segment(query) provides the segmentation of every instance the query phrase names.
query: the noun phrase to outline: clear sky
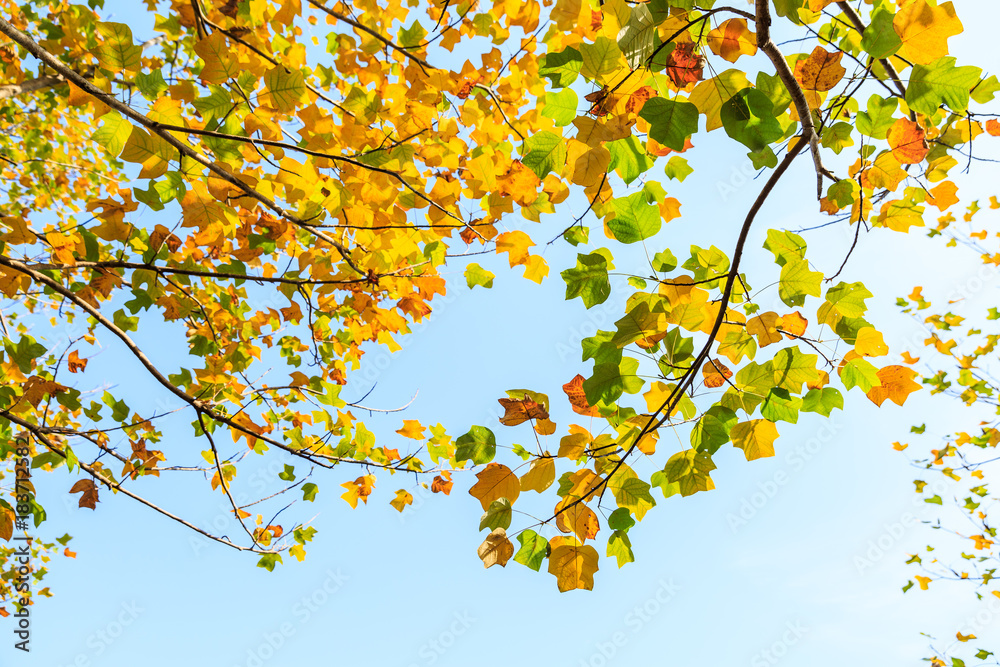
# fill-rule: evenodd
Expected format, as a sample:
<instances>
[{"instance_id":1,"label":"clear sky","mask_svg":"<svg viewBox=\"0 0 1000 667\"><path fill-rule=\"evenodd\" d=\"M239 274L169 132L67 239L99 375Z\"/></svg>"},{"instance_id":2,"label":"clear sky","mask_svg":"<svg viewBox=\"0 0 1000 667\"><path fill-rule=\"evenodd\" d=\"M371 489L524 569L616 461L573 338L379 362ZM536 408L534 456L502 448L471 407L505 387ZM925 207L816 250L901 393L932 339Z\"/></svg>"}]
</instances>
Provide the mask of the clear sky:
<instances>
[{"instance_id":1,"label":"clear sky","mask_svg":"<svg viewBox=\"0 0 1000 667\"><path fill-rule=\"evenodd\" d=\"M594 590L558 594L554 577L515 564L486 571L477 557L479 504L467 494L471 475L459 475L451 497L420 495L402 516L387 504L396 488L413 486L413 480L381 475L369 504L352 511L336 492L344 472L326 473L316 503L293 508L320 529L303 564L289 558L271 574L254 566L255 558L210 542L130 501L103 493L97 512L77 508L65 470L36 478L42 494L49 493L47 530L72 533L76 559L59 559L46 581L56 596L33 607L32 654L27 658L0 641L0 665L169 667L184 664L230 667L367 664L389 667L529 664L600 667L613 664L838 666L911 664L926 655L923 631L946 640L980 609L970 590L944 585L901 594L910 572L904 557L938 536L917 521L932 516L912 491L916 472L890 444L907 438L910 425L928 422L928 432L970 427L979 414L922 392L912 395L904 408L876 408L858 392L847 393L847 409L830 420L805 414L794 428L785 424L774 458L747 463L735 448L719 450L714 492L663 501L630 534L637 560L619 571L613 560L602 558ZM400 352L384 357L368 405L394 408L420 393L403 417L447 425L456 435L473 423L491 427L508 447L523 435L496 423L496 399L519 386L561 396L560 385L590 368L580 361L579 340L619 318L620 299L586 312L579 301L565 302L559 271L572 265L575 250L556 243L545 252L553 273L540 287L512 274L500 261L476 259L498 274L492 291L469 291L461 277L463 262L450 267L450 294ZM869 306L894 355L918 348L922 331L892 305L895 298L922 284L927 298L940 304L977 275L979 259L963 249L944 250L940 241L878 229L865 236L841 277L864 281L878 295ZM760 185L740 175L746 157L730 142L702 136L688 156L695 171L683 184L665 183L670 195L683 201L682 215L646 245L652 251L669 245L678 256L692 243L732 250L734 235ZM767 227L797 230L825 222L810 195L815 176L804 158L764 209L748 247L746 272L773 271L770 254L760 249ZM228 520L222 497L200 479L140 481L136 488L202 527ZM959 57L993 72L1000 70L986 16L996 10L987 0L958 2L967 33L951 42ZM854 231L836 226L806 233L813 261L824 270L839 266ZM963 199L996 195L996 167L983 163L959 183ZM579 204L524 227L537 241L548 240L584 207ZM1000 280L991 275L959 311L970 316L1000 302ZM118 366L111 379L131 388L136 376L120 351L108 349L106 363ZM196 462L200 446L182 441L167 443L173 462ZM978 646L1000 648L999 618L978 629ZM618 252L618 267L641 266L644 248ZM380 437L391 437L401 416L368 422ZM563 426L573 417L564 402L554 400L553 419ZM135 410L156 400L135 382ZM133 22L126 2L110 3L120 21ZM149 26L135 17L136 39L145 39ZM980 222L1000 223L998 213L985 211ZM591 225L592 243L602 246L599 225ZM976 150L988 156L989 137Z\"/></svg>"}]
</instances>

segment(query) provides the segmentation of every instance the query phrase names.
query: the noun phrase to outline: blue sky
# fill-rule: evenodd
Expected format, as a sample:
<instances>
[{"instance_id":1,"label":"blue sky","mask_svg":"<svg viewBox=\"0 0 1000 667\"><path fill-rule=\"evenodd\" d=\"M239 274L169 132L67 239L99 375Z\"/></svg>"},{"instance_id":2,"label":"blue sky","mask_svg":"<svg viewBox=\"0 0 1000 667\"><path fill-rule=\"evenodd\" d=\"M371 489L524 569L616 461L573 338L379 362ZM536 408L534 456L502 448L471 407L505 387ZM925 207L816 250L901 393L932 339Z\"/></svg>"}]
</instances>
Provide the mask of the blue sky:
<instances>
[{"instance_id":1,"label":"blue sky","mask_svg":"<svg viewBox=\"0 0 1000 667\"><path fill-rule=\"evenodd\" d=\"M254 566L255 559L211 543L129 501L104 493L97 512L77 508L65 470L38 478L41 493L52 492L47 530L72 533L76 560L59 559L46 581L56 595L34 607L32 653L28 659L0 641L0 663L49 667L201 664L236 667L363 663L388 667L535 664L600 667L615 664L832 666L911 663L926 655L924 632L947 639L980 609L970 590L941 585L903 595L900 588L911 573L902 560L935 536L917 521L932 516L911 490L915 472L890 443L906 439L910 425L927 421L929 432L971 427L980 414L919 392L902 407L876 408L860 393L847 394L846 410L831 421L805 415L795 427L785 425L775 458L746 463L738 449L720 450L714 492L663 501L630 533L637 561L621 569L602 557L594 591L558 594L553 576L514 564L485 571L477 557L479 504L466 494L472 476L459 475L451 497L423 496L401 516L387 504L396 488L413 486L413 480L381 475L369 504L352 511L338 496L342 473L325 474L316 503L295 505L299 520L314 518L319 531L304 564L288 559L271 574ZM574 250L555 243L545 253L553 273L540 287L512 274L499 260L475 258L498 274L493 291L469 291L462 278L463 262L450 266L451 291L424 328L401 342L404 350L383 358L369 405L391 408L419 396L405 414L368 421L380 437L390 437L402 417L443 424L457 434L473 423L491 427L508 446L525 434L496 424L496 400L509 388L526 387L560 397L560 385L589 368L579 358L579 339L617 319L625 292L618 289L609 303L586 312L579 301L566 302L558 271L573 264ZM977 276L979 260L963 249L943 251L941 242L877 229L863 237L842 278L863 281L878 294L870 305L894 355L916 346L920 330L892 304L919 283L930 300L941 303ZM700 137L688 157L695 171L684 184L664 183L683 204L683 217L668 224L647 248L671 247L678 256L692 243L731 251L735 231L760 185L737 177L746 157L724 137ZM824 222L810 196L815 176L804 158L764 209L750 241L746 269L751 276L775 271L762 244L767 227L796 230ZM202 527L227 517L222 497L200 479L142 481L136 488ZM959 2L967 32L951 44L961 60L1000 70L990 44L987 1ZM838 266L853 238L841 226L805 233L812 261L824 271ZM103 362L115 367L110 379L131 390L138 411L156 401L120 351L109 349ZM959 182L963 199L995 195L995 167L982 163ZM538 241L548 240L586 205L575 200L573 209L523 226ZM1000 280L992 277L959 310L973 316L998 303ZM172 460L195 462L201 447L182 438L168 444ZM985 648L1000 646L1000 622L991 618L976 633ZM618 267L641 266L644 249L614 246ZM168 359L167 343L152 335L141 341ZM562 426L572 418L567 407L557 406L552 417ZM976 153L997 155L986 137ZM602 245L600 227L591 226L592 245ZM995 226L998 214L985 211L980 220ZM147 34L136 17L137 41ZM133 21L123 8L116 20Z\"/></svg>"}]
</instances>

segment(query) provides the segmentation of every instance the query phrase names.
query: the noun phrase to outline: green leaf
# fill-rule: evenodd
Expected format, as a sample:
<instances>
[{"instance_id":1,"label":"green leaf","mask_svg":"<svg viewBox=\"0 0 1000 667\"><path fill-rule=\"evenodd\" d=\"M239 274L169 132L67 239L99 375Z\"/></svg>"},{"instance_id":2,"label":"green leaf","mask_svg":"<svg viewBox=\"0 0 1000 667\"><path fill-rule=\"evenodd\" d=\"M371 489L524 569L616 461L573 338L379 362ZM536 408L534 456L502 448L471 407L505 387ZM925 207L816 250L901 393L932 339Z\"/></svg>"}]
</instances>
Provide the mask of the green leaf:
<instances>
[{"instance_id":1,"label":"green leaf","mask_svg":"<svg viewBox=\"0 0 1000 667\"><path fill-rule=\"evenodd\" d=\"M485 465L494 459L496 451L496 441L494 433L488 428L480 426L472 426L468 432L457 439L455 459L459 462L470 460L477 465Z\"/></svg>"},{"instance_id":2,"label":"green leaf","mask_svg":"<svg viewBox=\"0 0 1000 667\"><path fill-rule=\"evenodd\" d=\"M573 83L580 73L583 63L582 54L575 49L570 47L559 53L549 53L542 56L539 62L539 75L551 80L554 88L563 88Z\"/></svg>"},{"instance_id":3,"label":"green leaf","mask_svg":"<svg viewBox=\"0 0 1000 667\"><path fill-rule=\"evenodd\" d=\"M576 92L568 88L556 93L546 93L545 102L541 109L541 114L546 117L553 119L558 126L564 126L569 124L578 116L578 107L579 101Z\"/></svg>"},{"instance_id":4,"label":"green leaf","mask_svg":"<svg viewBox=\"0 0 1000 667\"><path fill-rule=\"evenodd\" d=\"M729 441L729 434L738 421L736 413L727 408L718 405L710 407L698 421L691 433L690 440L693 448L699 452L703 452L712 455L723 445Z\"/></svg>"},{"instance_id":5,"label":"green leaf","mask_svg":"<svg viewBox=\"0 0 1000 667\"><path fill-rule=\"evenodd\" d=\"M806 295L821 296L821 284L823 277L822 272L810 271L807 260L801 259L796 259L789 262L782 267L779 280L779 296L784 304L791 306L800 306L804 304Z\"/></svg>"},{"instance_id":6,"label":"green leaf","mask_svg":"<svg viewBox=\"0 0 1000 667\"><path fill-rule=\"evenodd\" d=\"M488 289L492 287L495 275L482 267L477 263L470 263L467 267L464 273L469 289L473 288L477 285Z\"/></svg>"},{"instance_id":7,"label":"green leaf","mask_svg":"<svg viewBox=\"0 0 1000 667\"><path fill-rule=\"evenodd\" d=\"M632 517L630 511L624 507L619 507L612 512L608 517L607 521L608 527L613 530L624 531L626 532L637 523Z\"/></svg>"},{"instance_id":8,"label":"green leaf","mask_svg":"<svg viewBox=\"0 0 1000 667\"><path fill-rule=\"evenodd\" d=\"M607 405L612 405L621 397L624 392L635 393L641 390L644 383L642 379L636 376L639 365L638 361L629 357L623 357L620 364L596 364L592 376L584 381L583 388L589 405L596 405L602 402Z\"/></svg>"},{"instance_id":9,"label":"green leaf","mask_svg":"<svg viewBox=\"0 0 1000 667\"><path fill-rule=\"evenodd\" d=\"M16 345L8 338L4 338L4 348L13 361L17 364L20 371L26 374L31 371L35 361L37 359L47 351L46 347L38 343L30 336L21 335Z\"/></svg>"},{"instance_id":10,"label":"green leaf","mask_svg":"<svg viewBox=\"0 0 1000 667\"><path fill-rule=\"evenodd\" d=\"M676 258L668 248L655 254L651 263L652 269L657 272L667 273L674 270L677 266L678 262Z\"/></svg>"},{"instance_id":11,"label":"green leaf","mask_svg":"<svg viewBox=\"0 0 1000 667\"><path fill-rule=\"evenodd\" d=\"M316 495L318 491L318 487L313 483L305 483L301 488L303 495L303 500L311 502L315 500Z\"/></svg>"},{"instance_id":12,"label":"green leaf","mask_svg":"<svg viewBox=\"0 0 1000 667\"><path fill-rule=\"evenodd\" d=\"M855 387L860 387L866 393L874 387L880 385L881 383L877 376L878 369L864 358L856 358L851 360L842 368L841 379L846 389L851 389Z\"/></svg>"},{"instance_id":13,"label":"green leaf","mask_svg":"<svg viewBox=\"0 0 1000 667\"><path fill-rule=\"evenodd\" d=\"M803 398L801 411L818 413L825 417L829 417L833 409L843 409L844 401L842 394L838 389L831 387L826 387L818 389L810 389Z\"/></svg>"},{"instance_id":14,"label":"green leaf","mask_svg":"<svg viewBox=\"0 0 1000 667\"><path fill-rule=\"evenodd\" d=\"M801 236L792 232L769 229L763 248L772 252L775 257L775 263L782 267L791 260L804 258L807 245Z\"/></svg>"},{"instance_id":15,"label":"green leaf","mask_svg":"<svg viewBox=\"0 0 1000 667\"><path fill-rule=\"evenodd\" d=\"M609 171L615 171L625 183L629 184L653 166L654 160L649 157L640 141L633 134L628 137L607 143L605 147L609 150L611 157L609 165Z\"/></svg>"},{"instance_id":16,"label":"green leaf","mask_svg":"<svg viewBox=\"0 0 1000 667\"><path fill-rule=\"evenodd\" d=\"M510 526L512 517L512 507L510 501L506 498L501 498L492 502L486 512L482 515L479 528L480 532L488 527L491 531L497 528L502 528L506 530Z\"/></svg>"},{"instance_id":17,"label":"green leaf","mask_svg":"<svg viewBox=\"0 0 1000 667\"><path fill-rule=\"evenodd\" d=\"M533 171L539 178L543 178L552 171L559 172L565 164L566 158L566 150L564 138L549 131L545 130L530 136L524 143L522 147L522 163Z\"/></svg>"},{"instance_id":18,"label":"green leaf","mask_svg":"<svg viewBox=\"0 0 1000 667\"><path fill-rule=\"evenodd\" d=\"M578 296L582 299L587 309L606 301L611 292L611 288L608 272L609 268L613 268L608 259L610 252L605 249L601 249L587 255L578 254L576 267L562 271L561 276L566 283L566 300L570 300Z\"/></svg>"},{"instance_id":19,"label":"green leaf","mask_svg":"<svg viewBox=\"0 0 1000 667\"><path fill-rule=\"evenodd\" d=\"M658 207L648 203L643 192L637 192L625 198L614 199L611 203L617 216L606 224L618 242L629 244L644 240L652 237L659 232L661 225L661 219Z\"/></svg>"},{"instance_id":20,"label":"green leaf","mask_svg":"<svg viewBox=\"0 0 1000 667\"><path fill-rule=\"evenodd\" d=\"M117 158L121 153L132 132L133 127L131 123L115 111L111 110L102 117L101 126L94 132L92 139L105 148L112 157Z\"/></svg>"},{"instance_id":21,"label":"green leaf","mask_svg":"<svg viewBox=\"0 0 1000 667\"><path fill-rule=\"evenodd\" d=\"M148 73L140 72L135 76L135 83L139 90L147 100L154 101L166 91L168 87L164 79L160 70L156 69Z\"/></svg>"},{"instance_id":22,"label":"green leaf","mask_svg":"<svg viewBox=\"0 0 1000 667\"><path fill-rule=\"evenodd\" d=\"M665 174L668 178L682 182L694 171L688 164L687 160L677 155L673 155L668 161L665 167Z\"/></svg>"},{"instance_id":23,"label":"green leaf","mask_svg":"<svg viewBox=\"0 0 1000 667\"><path fill-rule=\"evenodd\" d=\"M770 390L761 409L761 415L770 422L785 421L791 423L797 423L799 413L803 404L803 399L799 397L792 397L787 389L775 387Z\"/></svg>"},{"instance_id":24,"label":"green leaf","mask_svg":"<svg viewBox=\"0 0 1000 667\"><path fill-rule=\"evenodd\" d=\"M654 97L646 101L638 115L650 123L649 136L661 144L676 151L684 151L686 139L698 130L698 107L691 103L674 101L658 97Z\"/></svg>"},{"instance_id":25,"label":"green leaf","mask_svg":"<svg viewBox=\"0 0 1000 667\"><path fill-rule=\"evenodd\" d=\"M873 12L870 24L864 31L860 47L877 59L885 58L895 53L903 43L893 26L894 13L880 7Z\"/></svg>"},{"instance_id":26,"label":"green leaf","mask_svg":"<svg viewBox=\"0 0 1000 667\"><path fill-rule=\"evenodd\" d=\"M278 473L278 477L283 480L290 482L295 480L294 467L290 465L285 464L282 472Z\"/></svg>"},{"instance_id":27,"label":"green leaf","mask_svg":"<svg viewBox=\"0 0 1000 667\"><path fill-rule=\"evenodd\" d=\"M652 54L656 46L656 23L646 4L637 4L632 7L630 18L619 33L617 41L622 53L633 70L639 69Z\"/></svg>"},{"instance_id":28,"label":"green leaf","mask_svg":"<svg viewBox=\"0 0 1000 667\"><path fill-rule=\"evenodd\" d=\"M884 140L895 121L894 115L898 107L898 100L893 97L885 99L877 95L872 95L869 99L867 105L867 112L859 112L856 121L859 132L863 135L877 139Z\"/></svg>"},{"instance_id":29,"label":"green leaf","mask_svg":"<svg viewBox=\"0 0 1000 667\"><path fill-rule=\"evenodd\" d=\"M794 394L801 393L802 385L817 380L820 372L816 369L818 355L808 354L802 354L796 346L780 350L774 357L770 363L773 370L773 386L783 388Z\"/></svg>"},{"instance_id":30,"label":"green leaf","mask_svg":"<svg viewBox=\"0 0 1000 667\"><path fill-rule=\"evenodd\" d=\"M140 67L141 48L133 44L133 37L130 27L124 23L104 22L98 22L96 26L97 33L104 38L102 43L93 51L101 67L116 72L127 69L136 70Z\"/></svg>"},{"instance_id":31,"label":"green leaf","mask_svg":"<svg viewBox=\"0 0 1000 667\"><path fill-rule=\"evenodd\" d=\"M548 541L531 529L526 529L517 536L521 546L514 557L515 561L537 572L546 556L548 551Z\"/></svg>"},{"instance_id":32,"label":"green leaf","mask_svg":"<svg viewBox=\"0 0 1000 667\"><path fill-rule=\"evenodd\" d=\"M625 509L634 514L637 520L641 521L647 511L656 505L655 500L650 493L650 485L636 476L634 472L629 471L622 475L623 467L616 476L608 483L620 509Z\"/></svg>"},{"instance_id":33,"label":"green leaf","mask_svg":"<svg viewBox=\"0 0 1000 667\"><path fill-rule=\"evenodd\" d=\"M755 89L743 89L721 106L721 118L723 126L729 136L754 151L761 151L773 142L779 140L784 134L781 125L773 113L774 103L767 95Z\"/></svg>"},{"instance_id":34,"label":"green leaf","mask_svg":"<svg viewBox=\"0 0 1000 667\"><path fill-rule=\"evenodd\" d=\"M946 105L952 112L963 113L967 110L970 99L970 90L977 85L982 72L981 68L970 66L956 67L956 57L947 56L938 59L927 65L915 65L910 76L905 98L910 108L919 113L927 115L934 115L942 104Z\"/></svg>"},{"instance_id":35,"label":"green leaf","mask_svg":"<svg viewBox=\"0 0 1000 667\"><path fill-rule=\"evenodd\" d=\"M273 571L277 563L282 563L281 555L276 553L264 553L258 561L257 566L265 569L270 572Z\"/></svg>"},{"instance_id":36,"label":"green leaf","mask_svg":"<svg viewBox=\"0 0 1000 667\"><path fill-rule=\"evenodd\" d=\"M607 546L607 556L616 558L619 569L628 563L634 562L634 554L632 550L630 540L626 533L622 531L614 531L609 538Z\"/></svg>"},{"instance_id":37,"label":"green leaf","mask_svg":"<svg viewBox=\"0 0 1000 667\"><path fill-rule=\"evenodd\" d=\"M861 318L867 310L865 300L874 296L861 282L849 283L840 282L839 284L828 289L825 298L840 315L850 318Z\"/></svg>"}]
</instances>

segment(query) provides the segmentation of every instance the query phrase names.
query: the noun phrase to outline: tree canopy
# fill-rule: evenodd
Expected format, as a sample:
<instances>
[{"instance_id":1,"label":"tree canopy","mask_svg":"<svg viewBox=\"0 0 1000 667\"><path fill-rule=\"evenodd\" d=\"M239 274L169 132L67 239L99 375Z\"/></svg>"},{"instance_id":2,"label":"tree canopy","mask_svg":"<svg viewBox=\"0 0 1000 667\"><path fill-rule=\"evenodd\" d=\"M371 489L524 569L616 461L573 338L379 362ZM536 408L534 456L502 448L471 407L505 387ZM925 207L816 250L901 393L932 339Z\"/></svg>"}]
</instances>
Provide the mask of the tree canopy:
<instances>
[{"instance_id":1,"label":"tree canopy","mask_svg":"<svg viewBox=\"0 0 1000 667\"><path fill-rule=\"evenodd\" d=\"M267 570L304 558L317 528L300 504L338 495L352 507L382 501L405 513L418 491L450 496L456 482L482 505L480 558L486 568L516 563L553 576L559 591L593 588L599 568L635 560L629 533L657 503L714 489L715 453L731 443L750 461L771 456L804 412L829 417L851 390L878 406L903 404L920 388L994 405L1000 385L985 371L1000 335L973 331L948 334L962 319L947 312L927 317L919 288L899 303L934 329L927 340L948 367L922 379L911 356L896 364L867 302L881 287L851 280L851 251L871 228L946 237L1000 266L1000 254L982 245L988 233L965 230L981 206L958 198L962 171L979 166L972 142L1000 131L990 110L1000 79L949 54L963 27L952 2L929 0L758 0L735 7L691 0L517 1L145 0L155 24L149 35L106 17L103 0L30 2L3 9L0 175L7 196L0 209L0 334L0 469L5 497L0 500L0 598L19 610L15 537L46 529L44 504L25 474L71 474L66 490L98 514L104 502L136 502L225 546L248 552ZM497 276L474 260L500 254L524 280L564 280L566 297L589 309L621 296L615 322L580 343L580 372L499 397L499 425L421 423L400 413L395 432L366 427L361 372L372 349L395 350L449 290L490 290ZM683 213L670 183L705 177L686 160L710 134L746 150L759 194L740 220L722 220L728 246L669 248L663 231ZM816 266L804 235L768 225L775 189L792 170L810 170L816 221L849 229L854 244L838 266ZM995 531L977 503L989 494L971 449L996 446L1000 433L989 423L951 439L921 466L973 485L964 508L977 525L973 561L994 554ZM229 505L240 534L216 534L148 498L146 490L182 475L201 476ZM141 412L88 361L101 351L134 366L164 409ZM239 471L262 455L289 457L274 485L250 498ZM954 575L996 592L988 564L970 574L950 568L915 577L920 586ZM72 555L67 536L32 540L33 573L57 553ZM550 267L541 251L553 242L575 247L576 265ZM771 270L748 272L749 254L774 257ZM556 403L571 407L578 423L555 424ZM547 509L542 516L520 510L531 491ZM635 243L645 249L645 263L621 262ZM763 249L747 245L756 228L768 229ZM444 267L461 267L465 285L445 278ZM639 460L655 463L652 475L637 473Z\"/></svg>"}]
</instances>

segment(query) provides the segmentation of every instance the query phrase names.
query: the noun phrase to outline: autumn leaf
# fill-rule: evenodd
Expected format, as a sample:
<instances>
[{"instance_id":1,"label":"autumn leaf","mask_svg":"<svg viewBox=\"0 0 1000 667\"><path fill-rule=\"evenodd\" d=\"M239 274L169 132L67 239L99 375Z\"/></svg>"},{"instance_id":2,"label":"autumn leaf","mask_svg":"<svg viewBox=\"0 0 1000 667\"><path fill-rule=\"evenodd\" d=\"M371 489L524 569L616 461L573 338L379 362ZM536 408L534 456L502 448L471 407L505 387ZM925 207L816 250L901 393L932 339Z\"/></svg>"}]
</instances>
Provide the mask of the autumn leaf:
<instances>
[{"instance_id":1,"label":"autumn leaf","mask_svg":"<svg viewBox=\"0 0 1000 667\"><path fill-rule=\"evenodd\" d=\"M946 2L935 6L925 0L914 0L897 12L893 20L893 28L902 41L902 45L896 55L914 63L924 65L948 54L948 38L961 33L964 29L957 16L952 2Z\"/></svg>"},{"instance_id":2,"label":"autumn leaf","mask_svg":"<svg viewBox=\"0 0 1000 667\"><path fill-rule=\"evenodd\" d=\"M418 420L404 420L404 426L395 432L404 437L417 440L421 440L425 439L424 433L425 429Z\"/></svg>"},{"instance_id":3,"label":"autumn leaf","mask_svg":"<svg viewBox=\"0 0 1000 667\"><path fill-rule=\"evenodd\" d=\"M542 494L555 481L555 464L554 460L550 455L532 460L530 470L520 478L520 487L521 491L532 490Z\"/></svg>"},{"instance_id":4,"label":"autumn leaf","mask_svg":"<svg viewBox=\"0 0 1000 667\"><path fill-rule=\"evenodd\" d=\"M702 367L705 388L717 388L723 386L728 378L731 378L733 374L731 370L719 361L710 359Z\"/></svg>"},{"instance_id":5,"label":"autumn leaf","mask_svg":"<svg viewBox=\"0 0 1000 667\"><path fill-rule=\"evenodd\" d=\"M449 496L454 483L451 479L451 473L448 471L443 471L441 475L434 476L431 486L432 493L442 493Z\"/></svg>"},{"instance_id":6,"label":"autumn leaf","mask_svg":"<svg viewBox=\"0 0 1000 667\"><path fill-rule=\"evenodd\" d=\"M684 88L703 79L704 58L694 52L695 42L681 42L676 44L668 55L666 71L672 82L679 88Z\"/></svg>"},{"instance_id":7,"label":"autumn leaf","mask_svg":"<svg viewBox=\"0 0 1000 667\"><path fill-rule=\"evenodd\" d=\"M96 504L99 500L98 495L98 490L94 481L90 479L80 479L70 488L70 493L80 493L82 494L79 500L79 507L84 508L96 509Z\"/></svg>"},{"instance_id":8,"label":"autumn leaf","mask_svg":"<svg viewBox=\"0 0 1000 667\"><path fill-rule=\"evenodd\" d=\"M565 533L573 533L582 541L595 538L600 529L600 524L596 513L584 503L572 497L567 497L559 502L555 507L556 525L559 530Z\"/></svg>"},{"instance_id":9,"label":"autumn leaf","mask_svg":"<svg viewBox=\"0 0 1000 667\"><path fill-rule=\"evenodd\" d=\"M402 512L407 505L412 505L413 499L412 494L402 489L397 491L394 499L390 501L390 505L399 512Z\"/></svg>"},{"instance_id":10,"label":"autumn leaf","mask_svg":"<svg viewBox=\"0 0 1000 667\"><path fill-rule=\"evenodd\" d=\"M877 377L881 384L870 389L867 393L870 400L880 407L887 398L901 407L908 395L920 389L920 385L912 380L918 373L904 366L892 365L880 369L877 373Z\"/></svg>"},{"instance_id":11,"label":"autumn leaf","mask_svg":"<svg viewBox=\"0 0 1000 667\"><path fill-rule=\"evenodd\" d=\"M87 364L87 359L80 359L77 349L70 352L67 358L67 365L70 372L75 373L83 372L86 368Z\"/></svg>"},{"instance_id":12,"label":"autumn leaf","mask_svg":"<svg viewBox=\"0 0 1000 667\"><path fill-rule=\"evenodd\" d=\"M516 501L520 494L521 489L519 480L507 466L496 463L490 463L481 471L476 474L478 482L471 487L469 493L481 502L483 510L486 511L492 502L501 498L505 498L512 504Z\"/></svg>"},{"instance_id":13,"label":"autumn leaf","mask_svg":"<svg viewBox=\"0 0 1000 667\"><path fill-rule=\"evenodd\" d=\"M754 55L757 51L756 35L748 29L746 19L733 19L725 20L721 25L710 32L707 39L708 46L713 52L729 62L734 64L741 55Z\"/></svg>"},{"instance_id":14,"label":"autumn leaf","mask_svg":"<svg viewBox=\"0 0 1000 667\"><path fill-rule=\"evenodd\" d=\"M563 385L563 390L567 396L574 412L581 415L594 417L599 415L599 410L595 407L590 406L587 401L583 386L585 378L578 373L571 381Z\"/></svg>"},{"instance_id":15,"label":"autumn leaf","mask_svg":"<svg viewBox=\"0 0 1000 667\"><path fill-rule=\"evenodd\" d=\"M356 509L359 498L363 503L367 504L367 499L374 489L375 483L375 475L364 475L359 477L352 482L346 482L340 485L347 490L341 496L351 507Z\"/></svg>"},{"instance_id":16,"label":"autumn leaf","mask_svg":"<svg viewBox=\"0 0 1000 667\"><path fill-rule=\"evenodd\" d=\"M565 538L555 537L550 542L551 553L549 557L549 565L548 572L556 577L559 591L564 592L576 589L593 590L594 583L593 576L598 570L599 553L593 547L585 545L579 545L571 538Z\"/></svg>"},{"instance_id":17,"label":"autumn leaf","mask_svg":"<svg viewBox=\"0 0 1000 667\"><path fill-rule=\"evenodd\" d=\"M479 558L483 561L485 569L497 564L504 568L509 559L514 555L513 545L507 537L506 532L503 527L498 527L491 532L480 546L477 551Z\"/></svg>"},{"instance_id":18,"label":"autumn leaf","mask_svg":"<svg viewBox=\"0 0 1000 667\"><path fill-rule=\"evenodd\" d=\"M822 92L832 90L845 76L846 70L840 63L843 53L839 51L830 52L818 45L807 59L796 62L795 69L795 77L805 91ZM814 104L811 97L810 106L818 106L818 101Z\"/></svg>"},{"instance_id":19,"label":"autumn leaf","mask_svg":"<svg viewBox=\"0 0 1000 667\"><path fill-rule=\"evenodd\" d=\"M531 419L537 419L541 420L548 419L548 412L541 405L526 397L520 400L502 398L497 400L505 408L505 414L500 419L500 423L507 426L515 426Z\"/></svg>"},{"instance_id":20,"label":"autumn leaf","mask_svg":"<svg viewBox=\"0 0 1000 667\"><path fill-rule=\"evenodd\" d=\"M773 443L779 435L773 423L765 419L758 419L739 423L734 426L730 434L734 446L743 450L747 460L752 461L760 458L774 456Z\"/></svg>"},{"instance_id":21,"label":"autumn leaf","mask_svg":"<svg viewBox=\"0 0 1000 667\"><path fill-rule=\"evenodd\" d=\"M905 118L899 118L888 131L888 141L894 157L902 164L915 164L923 161L929 150L925 137L926 133L917 123Z\"/></svg>"}]
</instances>

